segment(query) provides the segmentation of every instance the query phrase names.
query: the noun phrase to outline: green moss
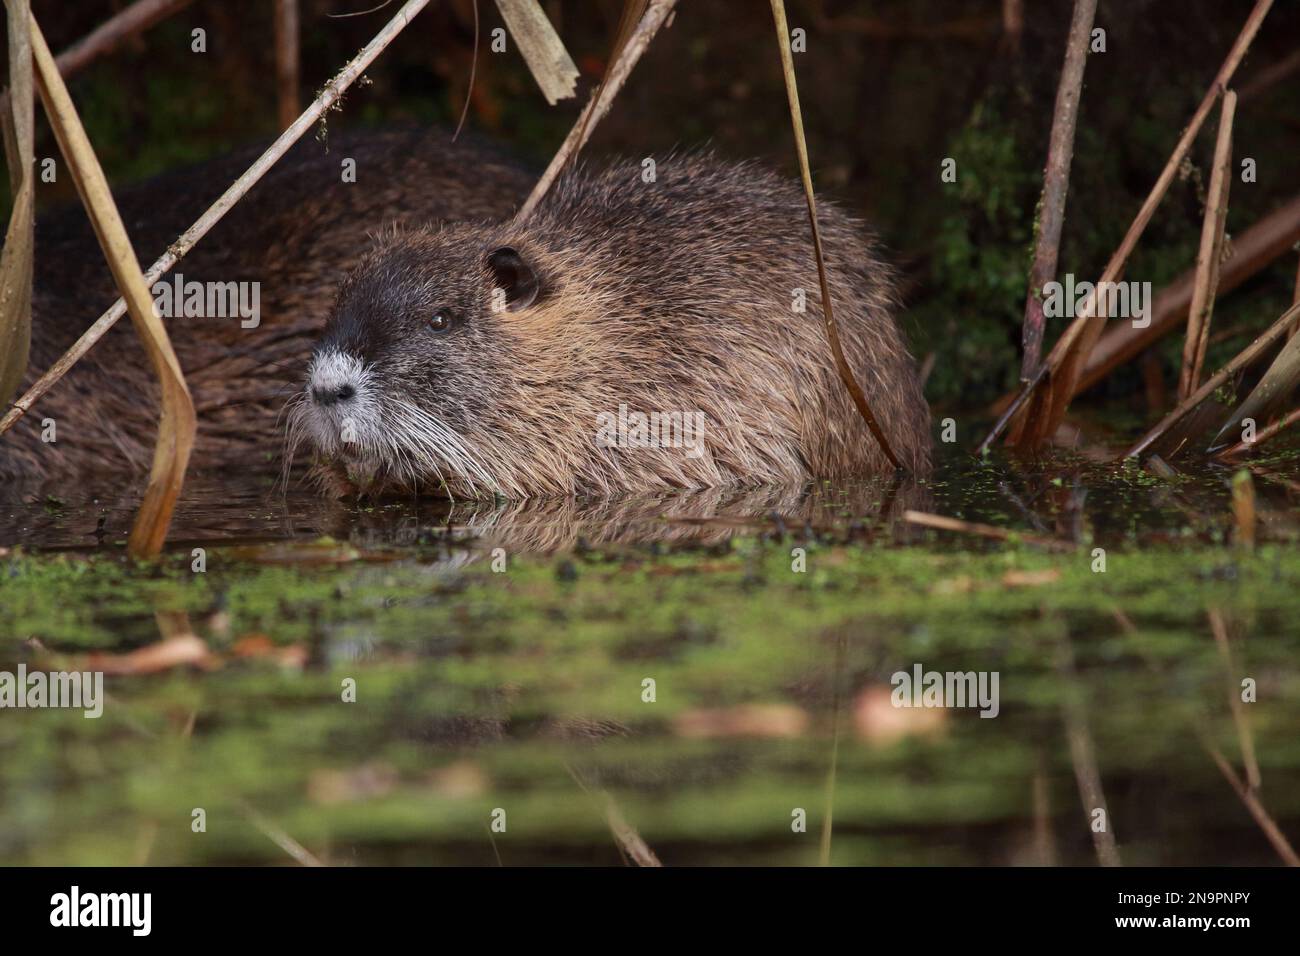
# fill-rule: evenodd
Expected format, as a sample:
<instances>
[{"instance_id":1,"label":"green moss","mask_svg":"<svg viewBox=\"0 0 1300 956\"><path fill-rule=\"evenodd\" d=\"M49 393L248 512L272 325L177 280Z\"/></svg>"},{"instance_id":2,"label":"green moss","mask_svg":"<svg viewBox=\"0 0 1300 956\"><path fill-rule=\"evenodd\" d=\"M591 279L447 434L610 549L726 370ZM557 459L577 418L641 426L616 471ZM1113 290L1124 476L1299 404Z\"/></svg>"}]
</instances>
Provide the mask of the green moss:
<instances>
[{"instance_id":1,"label":"green moss","mask_svg":"<svg viewBox=\"0 0 1300 956\"><path fill-rule=\"evenodd\" d=\"M1300 715L1299 556L1290 548L1110 551L1106 574L1093 573L1091 553L1047 554L1013 546L980 553L808 543L807 573L793 572L789 544L750 538L713 557L692 551L514 558L503 575L478 560L458 570L431 565L418 552L394 563L272 568L211 550L207 573L168 572L118 559L20 556L3 561L0 660L29 659L29 637L56 653L129 648L157 638L154 610L181 610L226 663L219 670L108 678L109 704L101 721L57 711L12 711L0 723L0 782L12 796L0 813L0 843L9 862L130 862L143 829L157 826L152 862L276 861L280 852L247 818L244 800L311 847L373 860L494 859L485 826L493 807L506 808L510 829L494 838L505 861L537 861L557 852L611 853L598 801L584 797L570 773L611 791L652 844L685 859L812 861L833 735L839 734L835 862L902 862L909 842L897 836L969 827L980 833L954 860L996 859L998 842L1026 822L1030 777L1044 772L1063 809L1072 806L1072 770L1059 726L1065 693L1081 693L1108 785L1143 778L1153 766L1200 781L1175 809L1180 827L1236 806L1187 728L1202 719L1228 752L1236 742L1223 700L1224 674L1205 616L1210 607L1225 614L1241 637L1239 670L1259 680L1262 700L1250 709L1254 732L1276 782L1297 775L1300 747L1290 730ZM1002 709L997 721L953 711L939 733L874 743L854 730L852 697L918 661L929 669L999 671ZM808 722L795 740L681 737L676 722L692 712L747 704L798 707ZM1138 828L1154 811L1115 797L1127 840L1150 859L1185 859L1161 827ZM236 639L255 633L308 651L303 670L231 654ZM384 786L334 801L320 797L320 773L355 775L372 764L384 767ZM1296 788L1276 787L1270 807L1286 829L1300 817ZM789 824L793 807L807 808L814 837L796 840ZM457 762L474 767L464 791L438 781ZM1072 643L1076 678L1065 677L1055 662L1065 639ZM1046 584L1009 585L1010 573L1057 572ZM209 834L191 834L189 811L199 805L209 812ZM593 725L623 729L595 744L574 729ZM344 677L357 681L356 704L339 699ZM555 572L561 561L573 561L577 574L563 582ZM656 702L641 700L646 678L656 681Z\"/></svg>"}]
</instances>

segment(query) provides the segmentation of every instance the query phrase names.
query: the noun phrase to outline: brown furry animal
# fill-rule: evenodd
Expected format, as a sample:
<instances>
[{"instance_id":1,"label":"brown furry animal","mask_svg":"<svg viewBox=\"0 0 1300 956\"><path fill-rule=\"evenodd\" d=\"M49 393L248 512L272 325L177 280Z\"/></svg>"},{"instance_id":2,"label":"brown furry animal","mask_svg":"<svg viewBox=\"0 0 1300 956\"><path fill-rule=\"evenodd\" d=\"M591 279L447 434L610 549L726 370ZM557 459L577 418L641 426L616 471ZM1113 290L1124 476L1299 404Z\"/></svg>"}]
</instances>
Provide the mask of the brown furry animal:
<instances>
[{"instance_id":1,"label":"brown furry animal","mask_svg":"<svg viewBox=\"0 0 1300 956\"><path fill-rule=\"evenodd\" d=\"M536 178L489 146L463 139L454 144L442 131L392 130L331 134L327 145L308 139L300 142L164 280L260 283L260 323L245 329L239 317L167 318L168 331L192 393L199 421L191 467L278 471L284 439L277 417L323 327L340 278L372 243L368 236L393 223L415 226L452 218L505 217L513 212ZM157 391L150 366L129 319L123 318L0 442L0 479L149 469L157 427ZM84 211L77 207L42 216L37 223L32 354L25 390L118 295ZM262 151L256 148L116 192L119 207L142 264L151 263ZM356 182L343 183L343 159L356 161ZM44 419L54 420L56 442L41 441Z\"/></svg>"},{"instance_id":2,"label":"brown furry animal","mask_svg":"<svg viewBox=\"0 0 1300 956\"><path fill-rule=\"evenodd\" d=\"M836 371L822 326L818 280L800 188L758 166L689 154L660 161L655 182L643 182L639 163L619 162L600 174L571 174L523 223L471 223L393 233L347 277L325 334L317 346L304 391L293 402L292 437L309 437L327 463L323 475L339 489L439 488L457 497L561 495L784 482L885 471L891 467L862 420ZM898 456L914 472L927 468L930 449L928 414L914 367L895 321L894 277L861 225L828 203L820 209L830 281L844 350Z\"/></svg>"}]
</instances>

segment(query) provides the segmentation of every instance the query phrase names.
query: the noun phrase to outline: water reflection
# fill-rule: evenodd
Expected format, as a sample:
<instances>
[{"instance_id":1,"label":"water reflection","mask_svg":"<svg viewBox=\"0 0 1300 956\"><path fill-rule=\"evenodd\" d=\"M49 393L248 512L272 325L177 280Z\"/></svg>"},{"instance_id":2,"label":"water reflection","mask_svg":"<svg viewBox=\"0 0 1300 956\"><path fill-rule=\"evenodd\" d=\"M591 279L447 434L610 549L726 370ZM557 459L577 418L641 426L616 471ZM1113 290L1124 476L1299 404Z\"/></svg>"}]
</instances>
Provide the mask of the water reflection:
<instances>
[{"instance_id":1,"label":"water reflection","mask_svg":"<svg viewBox=\"0 0 1300 956\"><path fill-rule=\"evenodd\" d=\"M0 557L0 668L94 666L109 672L103 721L51 709L4 712L0 732L0 863L542 863L1007 864L1270 864L1285 860L1300 826L1300 644L1292 564L1215 547L1232 523L1226 472L1210 471L1171 482L1079 461L978 463L958 459L925 481L884 480L606 501L345 503L215 477L192 481L176 520L173 561L161 573L115 560L135 503L130 492L24 492L0 510L0 543L77 551L67 562ZM912 526L901 518L912 508L1112 549L1108 573L1091 573L1088 548L1049 554ZM968 707L896 707L895 674L998 674L997 718ZM1295 536L1294 488L1262 477L1256 483L1265 543ZM206 573L188 574L191 545L209 548ZM489 567L496 547L510 556L504 574ZM810 556L805 574L791 566L795 547ZM208 829L193 831L193 810L203 809Z\"/></svg>"},{"instance_id":2,"label":"water reflection","mask_svg":"<svg viewBox=\"0 0 1300 956\"><path fill-rule=\"evenodd\" d=\"M1134 545L1173 540L1220 541L1231 523L1230 469L1207 465L1163 481L1134 468L1061 457L1036 461L1001 459L982 462L954 454L926 478L902 476L751 489L709 489L616 499L570 498L488 502L406 498L359 502L325 499L296 485L287 491L268 478L198 474L188 481L169 536L171 546L311 538L328 535L369 548L403 547L432 541L505 548L513 553L564 551L583 545L716 544L738 534L775 530L807 531L841 537L876 536L904 544L922 537L901 520L904 510L929 511L1076 542ZM126 483L12 487L0 493L0 546L22 545L40 549L89 549L123 543L139 500L141 479ZM1287 467L1258 467L1255 476L1257 509L1265 538L1294 539L1299 532L1300 483Z\"/></svg>"}]
</instances>

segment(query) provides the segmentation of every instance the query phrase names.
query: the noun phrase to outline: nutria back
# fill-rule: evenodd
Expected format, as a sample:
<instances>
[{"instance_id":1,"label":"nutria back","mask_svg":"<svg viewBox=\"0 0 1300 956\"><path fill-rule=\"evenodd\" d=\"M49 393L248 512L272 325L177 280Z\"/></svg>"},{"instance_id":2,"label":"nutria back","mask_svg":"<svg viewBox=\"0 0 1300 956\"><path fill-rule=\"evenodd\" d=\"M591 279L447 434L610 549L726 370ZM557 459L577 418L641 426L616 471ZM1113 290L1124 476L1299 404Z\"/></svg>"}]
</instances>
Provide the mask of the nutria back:
<instances>
[{"instance_id":1,"label":"nutria back","mask_svg":"<svg viewBox=\"0 0 1300 956\"><path fill-rule=\"evenodd\" d=\"M643 181L641 163L620 162L599 173L573 172L524 223L463 223L391 235L349 275L294 409L294 429L317 447L332 478L354 487L443 487L452 494L522 496L798 481L884 471L891 467L861 418L836 371L822 324L818 277L801 189L757 165L696 154L662 159L652 182ZM914 472L929 465L929 421L915 369L895 320L894 278L862 224L827 202L819 206L831 288L845 353L900 460Z\"/></svg>"},{"instance_id":2,"label":"nutria back","mask_svg":"<svg viewBox=\"0 0 1300 956\"><path fill-rule=\"evenodd\" d=\"M326 320L340 278L372 246L372 237L395 223L411 226L454 218L505 217L517 208L536 176L498 150L469 136L453 144L444 131L383 130L332 133L324 143L309 138L299 142L167 277L206 283L257 282L261 313L255 328L235 316L177 317L164 319L200 417L191 467L277 471L283 442L278 414ZM124 317L0 442L0 478L134 470L148 471L157 425L157 393L150 366L129 319ZM76 205L41 215L37 221L32 353L25 390L118 296L85 213ZM257 158L264 146L256 146L205 164L114 192L142 267L147 267ZM355 182L343 182L343 159L355 160ZM54 421L56 441L42 441L42 420Z\"/></svg>"}]
</instances>

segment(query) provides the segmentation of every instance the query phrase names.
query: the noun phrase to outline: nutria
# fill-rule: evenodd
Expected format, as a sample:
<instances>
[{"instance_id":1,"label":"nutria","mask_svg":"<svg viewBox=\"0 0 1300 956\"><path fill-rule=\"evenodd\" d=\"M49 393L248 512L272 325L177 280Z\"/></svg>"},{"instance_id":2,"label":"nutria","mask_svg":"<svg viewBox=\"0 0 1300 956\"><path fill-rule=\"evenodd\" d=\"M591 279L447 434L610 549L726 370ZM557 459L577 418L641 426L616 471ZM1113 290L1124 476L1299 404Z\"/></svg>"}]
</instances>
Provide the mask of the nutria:
<instances>
[{"instance_id":1,"label":"nutria","mask_svg":"<svg viewBox=\"0 0 1300 956\"><path fill-rule=\"evenodd\" d=\"M891 467L855 408L835 367L822 325L818 279L803 194L796 185L752 163L728 163L703 153L659 161L653 182L643 181L641 163L619 162L599 174L570 174L523 222L479 222L391 232L346 278L299 395L291 400L290 445L309 437L323 463L318 473L337 491L440 489L456 497L558 495L802 481L884 471ZM927 468L930 447L928 409L897 324L893 274L862 225L829 203L819 207L830 283L844 351L900 461L913 472Z\"/></svg>"},{"instance_id":2,"label":"nutria","mask_svg":"<svg viewBox=\"0 0 1300 956\"><path fill-rule=\"evenodd\" d=\"M260 319L254 328L238 316L164 319L199 415L191 467L278 471L284 433L276 418L319 334L341 276L371 243L368 237L390 223L420 224L454 217L495 218L511 214L536 180L534 175L491 146L464 137L454 144L442 131L381 130L332 133L323 144L309 137L298 143L164 280L170 284L179 273L185 282L259 282ZM0 479L149 468L157 427L157 398L151 368L130 321L124 318L0 440ZM117 292L84 211L74 206L39 217L37 224L32 353L24 391L113 301ZM152 262L262 151L258 147L114 192L142 266ZM42 442L44 419L54 419L56 442ZM343 160L355 159L355 182L343 182Z\"/></svg>"}]
</instances>

